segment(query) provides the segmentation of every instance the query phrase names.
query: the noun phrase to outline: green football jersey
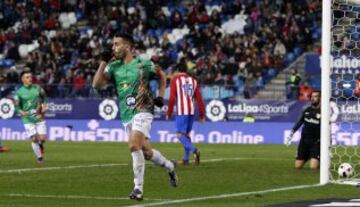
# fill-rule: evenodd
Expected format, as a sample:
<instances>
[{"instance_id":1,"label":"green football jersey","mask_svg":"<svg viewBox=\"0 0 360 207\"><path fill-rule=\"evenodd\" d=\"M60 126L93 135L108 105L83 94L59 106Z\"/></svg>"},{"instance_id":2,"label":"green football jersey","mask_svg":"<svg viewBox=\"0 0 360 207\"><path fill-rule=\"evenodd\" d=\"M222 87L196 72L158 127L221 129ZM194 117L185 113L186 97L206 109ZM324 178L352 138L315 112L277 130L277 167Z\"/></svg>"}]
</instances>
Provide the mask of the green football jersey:
<instances>
[{"instance_id":1,"label":"green football jersey","mask_svg":"<svg viewBox=\"0 0 360 207\"><path fill-rule=\"evenodd\" d=\"M111 63L107 65L105 69L105 74L113 81L118 95L120 112L120 116L121 120L125 123L130 122L133 116L139 112L148 112L153 113L154 107L153 97L150 90L149 83L150 77L155 74L155 67L153 63L149 60L145 60L138 57L128 64L124 64L122 60L118 60Z\"/></svg>"},{"instance_id":2,"label":"green football jersey","mask_svg":"<svg viewBox=\"0 0 360 207\"><path fill-rule=\"evenodd\" d=\"M24 124L26 124L33 123L31 124L37 123L44 120L37 118L38 112L40 110L41 104L41 94L45 94L44 90L38 85L37 84L33 84L30 86L23 86L16 91L14 98L17 104L16 110L22 110L29 113L29 115L21 117Z\"/></svg>"}]
</instances>

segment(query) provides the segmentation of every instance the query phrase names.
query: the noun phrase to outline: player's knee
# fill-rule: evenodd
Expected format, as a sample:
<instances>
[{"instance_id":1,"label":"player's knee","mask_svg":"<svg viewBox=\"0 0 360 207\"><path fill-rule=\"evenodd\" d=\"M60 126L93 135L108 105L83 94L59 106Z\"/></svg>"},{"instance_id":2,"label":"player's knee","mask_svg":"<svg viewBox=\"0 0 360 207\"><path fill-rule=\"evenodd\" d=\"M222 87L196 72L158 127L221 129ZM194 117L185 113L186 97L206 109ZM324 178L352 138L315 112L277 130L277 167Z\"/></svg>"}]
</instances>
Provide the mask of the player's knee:
<instances>
[{"instance_id":1,"label":"player's knee","mask_svg":"<svg viewBox=\"0 0 360 207\"><path fill-rule=\"evenodd\" d=\"M46 139L46 136L44 135L40 135L39 137L39 141L42 141L40 142L45 143Z\"/></svg>"},{"instance_id":2,"label":"player's knee","mask_svg":"<svg viewBox=\"0 0 360 207\"><path fill-rule=\"evenodd\" d=\"M315 165L310 165L310 169L315 170L319 169L319 166Z\"/></svg>"},{"instance_id":3,"label":"player's knee","mask_svg":"<svg viewBox=\"0 0 360 207\"><path fill-rule=\"evenodd\" d=\"M144 158L147 160L151 160L153 155L153 152L151 151L143 151L144 155Z\"/></svg>"},{"instance_id":4,"label":"player's knee","mask_svg":"<svg viewBox=\"0 0 360 207\"><path fill-rule=\"evenodd\" d=\"M304 164L303 162L298 162L296 161L294 166L295 168L295 169L299 170L303 168Z\"/></svg>"},{"instance_id":5,"label":"player's knee","mask_svg":"<svg viewBox=\"0 0 360 207\"><path fill-rule=\"evenodd\" d=\"M33 142L37 142L38 140L37 136L35 135L31 136L32 143Z\"/></svg>"},{"instance_id":6,"label":"player's knee","mask_svg":"<svg viewBox=\"0 0 360 207\"><path fill-rule=\"evenodd\" d=\"M189 144L190 145L185 145L184 148L185 150L190 151L191 149L191 145Z\"/></svg>"},{"instance_id":7,"label":"player's knee","mask_svg":"<svg viewBox=\"0 0 360 207\"><path fill-rule=\"evenodd\" d=\"M141 150L141 146L137 145L139 144L129 143L129 150L132 152L136 151Z\"/></svg>"},{"instance_id":8,"label":"player's knee","mask_svg":"<svg viewBox=\"0 0 360 207\"><path fill-rule=\"evenodd\" d=\"M178 138L182 137L182 133L176 133L176 137Z\"/></svg>"}]
</instances>

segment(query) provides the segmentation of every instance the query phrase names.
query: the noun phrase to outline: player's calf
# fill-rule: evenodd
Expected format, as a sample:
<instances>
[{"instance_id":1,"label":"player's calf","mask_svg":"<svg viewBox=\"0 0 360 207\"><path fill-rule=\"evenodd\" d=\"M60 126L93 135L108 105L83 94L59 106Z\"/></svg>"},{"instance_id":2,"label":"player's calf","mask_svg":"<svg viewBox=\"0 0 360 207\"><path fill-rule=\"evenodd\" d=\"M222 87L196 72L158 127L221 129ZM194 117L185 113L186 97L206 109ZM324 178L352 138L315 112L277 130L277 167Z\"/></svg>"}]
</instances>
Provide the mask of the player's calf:
<instances>
[{"instance_id":1,"label":"player's calf","mask_svg":"<svg viewBox=\"0 0 360 207\"><path fill-rule=\"evenodd\" d=\"M172 160L171 162L173 163L173 170L168 173L169 175L170 185L173 187L177 187L178 185L178 179L177 175L175 171L176 167L176 161Z\"/></svg>"},{"instance_id":2,"label":"player's calf","mask_svg":"<svg viewBox=\"0 0 360 207\"><path fill-rule=\"evenodd\" d=\"M195 164L198 165L200 164L200 150L196 149L193 155L194 156Z\"/></svg>"}]
</instances>

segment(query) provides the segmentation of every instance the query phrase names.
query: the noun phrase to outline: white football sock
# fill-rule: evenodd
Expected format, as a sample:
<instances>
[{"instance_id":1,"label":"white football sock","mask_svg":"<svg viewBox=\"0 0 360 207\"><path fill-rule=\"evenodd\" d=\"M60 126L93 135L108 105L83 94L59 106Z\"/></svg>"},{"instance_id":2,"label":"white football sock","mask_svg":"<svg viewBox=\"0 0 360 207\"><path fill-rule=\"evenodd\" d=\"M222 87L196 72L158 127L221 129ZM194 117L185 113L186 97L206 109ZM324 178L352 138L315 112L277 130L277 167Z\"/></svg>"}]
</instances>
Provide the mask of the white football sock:
<instances>
[{"instance_id":1,"label":"white football sock","mask_svg":"<svg viewBox=\"0 0 360 207\"><path fill-rule=\"evenodd\" d=\"M163 156L160 152L154 149L152 149L153 153L153 155L151 159L152 162L157 165L164 167L170 172L174 170L174 164Z\"/></svg>"},{"instance_id":2,"label":"white football sock","mask_svg":"<svg viewBox=\"0 0 360 207\"><path fill-rule=\"evenodd\" d=\"M138 150L131 153L133 161L134 182L135 188L141 190L139 191L143 192L144 174L145 166L145 160L144 155L142 150Z\"/></svg>"},{"instance_id":3,"label":"white football sock","mask_svg":"<svg viewBox=\"0 0 360 207\"><path fill-rule=\"evenodd\" d=\"M32 142L32 147L33 151L37 158L41 158L42 156L41 150L39 144L34 142Z\"/></svg>"}]
</instances>

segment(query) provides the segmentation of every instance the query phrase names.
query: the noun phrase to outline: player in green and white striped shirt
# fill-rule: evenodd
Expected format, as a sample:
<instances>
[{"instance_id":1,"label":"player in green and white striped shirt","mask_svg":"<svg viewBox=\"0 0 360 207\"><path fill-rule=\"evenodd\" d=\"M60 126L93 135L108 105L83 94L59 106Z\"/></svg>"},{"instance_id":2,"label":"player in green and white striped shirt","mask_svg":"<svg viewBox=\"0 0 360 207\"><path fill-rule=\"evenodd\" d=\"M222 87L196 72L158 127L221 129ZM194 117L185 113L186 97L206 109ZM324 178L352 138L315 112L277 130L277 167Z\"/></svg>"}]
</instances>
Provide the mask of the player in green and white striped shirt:
<instances>
[{"instance_id":1,"label":"player in green and white striped shirt","mask_svg":"<svg viewBox=\"0 0 360 207\"><path fill-rule=\"evenodd\" d=\"M15 103L15 107L16 111L20 114L22 120L26 131L27 136L32 139L32 148L37 158L38 163L43 164L44 143L46 139L46 124L44 118L45 113L47 109L46 102L46 95L44 90L38 85L32 83L32 73L28 70L24 70L20 75L23 86L17 90L14 97Z\"/></svg>"}]
</instances>

